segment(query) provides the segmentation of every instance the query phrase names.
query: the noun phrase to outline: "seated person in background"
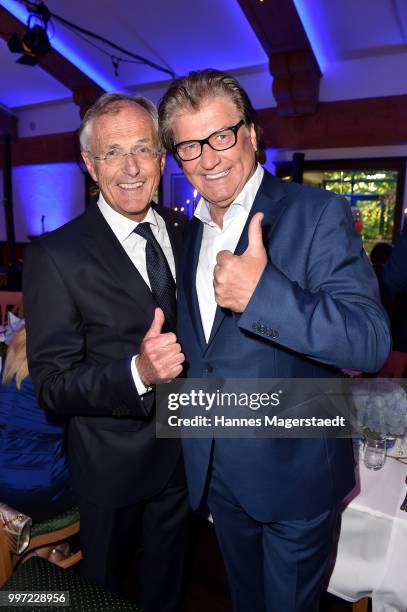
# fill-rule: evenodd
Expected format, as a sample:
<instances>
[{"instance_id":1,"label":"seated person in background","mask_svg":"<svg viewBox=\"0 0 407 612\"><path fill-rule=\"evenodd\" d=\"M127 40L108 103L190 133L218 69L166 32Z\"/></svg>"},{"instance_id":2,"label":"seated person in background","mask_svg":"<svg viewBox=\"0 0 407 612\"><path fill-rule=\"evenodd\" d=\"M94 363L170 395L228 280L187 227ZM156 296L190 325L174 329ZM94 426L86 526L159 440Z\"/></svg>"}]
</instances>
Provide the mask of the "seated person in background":
<instances>
[{"instance_id":1,"label":"seated person in background","mask_svg":"<svg viewBox=\"0 0 407 612\"><path fill-rule=\"evenodd\" d=\"M382 271L384 266L392 252L393 248L392 244L382 241L375 243L370 253L370 260L373 268L375 272L380 285ZM361 371L345 368L341 370L344 375L351 378L354 378L363 376L363 372ZM386 376L388 375L380 373L380 376Z\"/></svg>"},{"instance_id":2,"label":"seated person in background","mask_svg":"<svg viewBox=\"0 0 407 612\"><path fill-rule=\"evenodd\" d=\"M381 269L379 276L379 281L382 299L383 304L391 318L392 325L393 349L380 373L381 376L388 377L401 378L406 375L407 371L407 222L405 222L403 231L386 262Z\"/></svg>"},{"instance_id":3,"label":"seated person in background","mask_svg":"<svg viewBox=\"0 0 407 612\"><path fill-rule=\"evenodd\" d=\"M379 280L380 278L383 267L391 254L393 249L393 245L387 242L381 241L374 245L372 249L370 254L370 258L372 265Z\"/></svg>"},{"instance_id":4,"label":"seated person in background","mask_svg":"<svg viewBox=\"0 0 407 612\"><path fill-rule=\"evenodd\" d=\"M24 325L14 335L8 348L0 390L0 501L31 517L34 522L44 520L68 509L73 505L73 497L68 480L68 469L64 451L64 421L52 414L43 410L37 403L31 378L28 371L26 351L26 333ZM49 560L56 561L55 552L44 550L38 554L47 557L51 553ZM60 552L67 553L67 546L59 545Z\"/></svg>"}]
</instances>

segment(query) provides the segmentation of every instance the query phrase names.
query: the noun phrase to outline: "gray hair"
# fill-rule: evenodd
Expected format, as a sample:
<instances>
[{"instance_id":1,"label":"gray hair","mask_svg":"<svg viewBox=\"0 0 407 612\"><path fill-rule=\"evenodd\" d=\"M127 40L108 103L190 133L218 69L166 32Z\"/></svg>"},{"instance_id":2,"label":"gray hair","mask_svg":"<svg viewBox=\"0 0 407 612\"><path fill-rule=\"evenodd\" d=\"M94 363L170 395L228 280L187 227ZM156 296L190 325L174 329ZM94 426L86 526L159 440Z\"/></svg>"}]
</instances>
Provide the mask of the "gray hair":
<instances>
[{"instance_id":1,"label":"gray hair","mask_svg":"<svg viewBox=\"0 0 407 612\"><path fill-rule=\"evenodd\" d=\"M254 124L257 143L256 160L263 164L266 160L264 140L262 130L255 110L248 95L237 79L226 73L213 69L207 69L199 71L194 71L183 77L176 79L161 99L158 109L160 137L162 144L177 157L174 147L175 142L172 127L173 115L180 110L190 110L197 111L202 107L203 102L216 95L229 97L241 114L246 125Z\"/></svg>"},{"instance_id":2,"label":"gray hair","mask_svg":"<svg viewBox=\"0 0 407 612\"><path fill-rule=\"evenodd\" d=\"M157 139L159 142L158 129L158 115L156 107L149 99L141 95L131 96L120 93L105 93L87 110L83 118L79 131L79 138L81 151L90 151L90 146L93 123L95 119L105 114L115 114L121 111L124 106L131 105L146 110L152 119L157 135Z\"/></svg>"}]
</instances>

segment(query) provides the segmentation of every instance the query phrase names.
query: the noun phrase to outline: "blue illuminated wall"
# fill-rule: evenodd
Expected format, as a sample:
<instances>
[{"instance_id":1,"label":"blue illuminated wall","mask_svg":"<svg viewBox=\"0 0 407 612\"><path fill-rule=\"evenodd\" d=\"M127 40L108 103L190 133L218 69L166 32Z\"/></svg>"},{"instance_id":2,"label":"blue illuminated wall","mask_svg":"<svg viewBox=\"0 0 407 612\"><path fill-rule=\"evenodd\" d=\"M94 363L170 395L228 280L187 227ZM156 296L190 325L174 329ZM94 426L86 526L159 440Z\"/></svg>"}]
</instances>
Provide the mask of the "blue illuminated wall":
<instances>
[{"instance_id":1,"label":"blue illuminated wall","mask_svg":"<svg viewBox=\"0 0 407 612\"><path fill-rule=\"evenodd\" d=\"M18 166L13 169L13 198L16 241L28 241L27 235L39 235L42 231L42 217L44 217L44 231L50 231L64 224L84 211L85 191L84 177L76 163L59 163L57 164L44 164L25 166Z\"/></svg>"}]
</instances>

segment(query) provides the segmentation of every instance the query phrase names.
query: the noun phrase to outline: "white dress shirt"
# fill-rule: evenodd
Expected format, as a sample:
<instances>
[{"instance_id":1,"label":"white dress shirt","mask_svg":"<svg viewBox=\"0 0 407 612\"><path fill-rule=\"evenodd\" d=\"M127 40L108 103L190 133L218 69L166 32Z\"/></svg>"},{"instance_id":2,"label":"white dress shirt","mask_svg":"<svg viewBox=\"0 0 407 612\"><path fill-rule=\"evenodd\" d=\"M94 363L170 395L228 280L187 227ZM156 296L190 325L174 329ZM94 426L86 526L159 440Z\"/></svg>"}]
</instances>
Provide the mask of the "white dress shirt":
<instances>
[{"instance_id":1,"label":"white dress shirt","mask_svg":"<svg viewBox=\"0 0 407 612\"><path fill-rule=\"evenodd\" d=\"M264 174L264 169L258 164L255 172L229 207L223 217L223 225L221 229L212 219L210 213L210 205L204 198L200 199L194 214L203 224L203 233L196 277L196 287L201 319L206 341L209 340L217 306L213 286L213 271L216 264L216 258L218 253L223 250L228 250L233 253L238 243Z\"/></svg>"},{"instance_id":2,"label":"white dress shirt","mask_svg":"<svg viewBox=\"0 0 407 612\"><path fill-rule=\"evenodd\" d=\"M133 264L141 275L143 279L151 290L150 282L148 277L146 259L146 240L141 236L134 233L134 229L138 226L138 222L131 220L115 210L108 204L100 193L97 204L103 216ZM175 271L175 263L171 245L165 223L162 217L150 207L143 221L149 223L153 234L159 243L167 260L175 281L176 274ZM139 396L150 390L142 382L135 363L136 355L131 359L131 371Z\"/></svg>"}]
</instances>

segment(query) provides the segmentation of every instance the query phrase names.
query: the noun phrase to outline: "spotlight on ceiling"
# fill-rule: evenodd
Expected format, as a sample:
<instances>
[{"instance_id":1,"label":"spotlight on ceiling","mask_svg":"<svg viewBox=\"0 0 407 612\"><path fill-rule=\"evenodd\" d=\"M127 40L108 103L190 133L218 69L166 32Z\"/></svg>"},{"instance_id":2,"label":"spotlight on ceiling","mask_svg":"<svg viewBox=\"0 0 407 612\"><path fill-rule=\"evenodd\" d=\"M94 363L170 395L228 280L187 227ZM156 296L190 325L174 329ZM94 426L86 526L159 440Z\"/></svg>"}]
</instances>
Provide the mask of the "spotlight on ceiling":
<instances>
[{"instance_id":1,"label":"spotlight on ceiling","mask_svg":"<svg viewBox=\"0 0 407 612\"><path fill-rule=\"evenodd\" d=\"M12 34L7 44L9 49L12 53L22 53L21 57L17 59L17 63L33 66L37 64L39 58L51 50L51 47L46 29L41 25L37 24L30 28L30 18L29 20L27 28L23 36L16 33Z\"/></svg>"},{"instance_id":2,"label":"spotlight on ceiling","mask_svg":"<svg viewBox=\"0 0 407 612\"><path fill-rule=\"evenodd\" d=\"M9 50L14 53L22 53L23 49L21 39L19 35L15 33L11 35L11 36L7 43Z\"/></svg>"}]
</instances>

